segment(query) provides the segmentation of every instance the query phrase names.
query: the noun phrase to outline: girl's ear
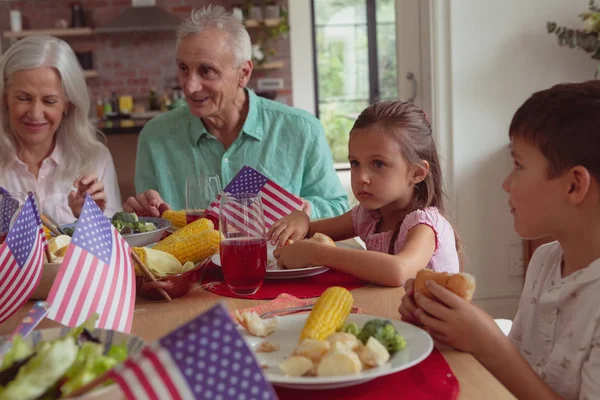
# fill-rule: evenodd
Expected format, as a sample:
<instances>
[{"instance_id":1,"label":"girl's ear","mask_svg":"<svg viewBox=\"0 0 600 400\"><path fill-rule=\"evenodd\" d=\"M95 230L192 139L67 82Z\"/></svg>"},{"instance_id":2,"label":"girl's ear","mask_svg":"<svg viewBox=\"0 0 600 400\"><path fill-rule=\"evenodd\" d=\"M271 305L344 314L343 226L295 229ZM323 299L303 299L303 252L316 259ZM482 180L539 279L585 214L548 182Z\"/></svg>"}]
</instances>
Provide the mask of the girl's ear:
<instances>
[{"instance_id":1,"label":"girl's ear","mask_svg":"<svg viewBox=\"0 0 600 400\"><path fill-rule=\"evenodd\" d=\"M245 62L239 67L238 84L239 88L245 88L247 85L252 73L253 67L253 62L249 60Z\"/></svg>"},{"instance_id":2,"label":"girl's ear","mask_svg":"<svg viewBox=\"0 0 600 400\"><path fill-rule=\"evenodd\" d=\"M567 172L568 186L567 198L569 202L574 205L581 203L589 192L592 178L587 168L579 165L572 168Z\"/></svg>"},{"instance_id":3,"label":"girl's ear","mask_svg":"<svg viewBox=\"0 0 600 400\"><path fill-rule=\"evenodd\" d=\"M428 162L424 160L422 160L419 164L415 166L412 175L412 182L413 184L417 184L423 181L424 181L428 174L430 169L430 166Z\"/></svg>"}]
</instances>

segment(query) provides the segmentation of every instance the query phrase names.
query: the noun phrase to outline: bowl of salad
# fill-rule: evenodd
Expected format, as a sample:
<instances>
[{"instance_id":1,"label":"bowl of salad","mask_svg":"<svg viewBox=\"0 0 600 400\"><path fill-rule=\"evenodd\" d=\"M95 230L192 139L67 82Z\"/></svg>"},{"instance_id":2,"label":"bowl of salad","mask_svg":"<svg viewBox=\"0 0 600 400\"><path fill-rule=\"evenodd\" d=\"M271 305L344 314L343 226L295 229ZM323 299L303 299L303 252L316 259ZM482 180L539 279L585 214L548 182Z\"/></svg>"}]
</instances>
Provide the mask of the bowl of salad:
<instances>
[{"instance_id":1,"label":"bowl of salad","mask_svg":"<svg viewBox=\"0 0 600 400\"><path fill-rule=\"evenodd\" d=\"M131 247L142 247L160 241L166 230L171 226L171 222L162 218L148 217L139 217L134 213L129 213L122 211L114 214L110 221L121 234ZM76 223L61 226L70 237L75 229Z\"/></svg>"},{"instance_id":2,"label":"bowl of salad","mask_svg":"<svg viewBox=\"0 0 600 400\"><path fill-rule=\"evenodd\" d=\"M10 350L0 360L0 398L25 400L30 399L43 399L48 400L68 398L69 394L95 379L125 360L129 355L139 352L146 345L141 338L119 332L97 329L88 329L84 326L93 325L93 321L71 330L67 328L56 328L34 331L24 339L19 336L14 338ZM85 394L84 399L118 398L122 396L119 388L111 381ZM0 344L7 338L0 337Z\"/></svg>"}]
</instances>

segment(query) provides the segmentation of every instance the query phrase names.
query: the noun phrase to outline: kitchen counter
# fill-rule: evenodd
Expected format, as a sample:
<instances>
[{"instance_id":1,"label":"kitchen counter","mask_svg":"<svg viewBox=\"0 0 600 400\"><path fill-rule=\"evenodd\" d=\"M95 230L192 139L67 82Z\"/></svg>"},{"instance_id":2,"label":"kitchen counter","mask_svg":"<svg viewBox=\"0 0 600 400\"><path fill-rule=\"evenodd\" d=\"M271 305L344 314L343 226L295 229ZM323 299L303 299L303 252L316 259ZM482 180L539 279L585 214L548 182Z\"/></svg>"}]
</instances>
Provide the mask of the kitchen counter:
<instances>
[{"instance_id":1,"label":"kitchen counter","mask_svg":"<svg viewBox=\"0 0 600 400\"><path fill-rule=\"evenodd\" d=\"M134 133L138 134L149 120L150 119L117 119L113 120L101 121L96 124L96 128L102 132L106 135L119 134L130 133Z\"/></svg>"}]
</instances>

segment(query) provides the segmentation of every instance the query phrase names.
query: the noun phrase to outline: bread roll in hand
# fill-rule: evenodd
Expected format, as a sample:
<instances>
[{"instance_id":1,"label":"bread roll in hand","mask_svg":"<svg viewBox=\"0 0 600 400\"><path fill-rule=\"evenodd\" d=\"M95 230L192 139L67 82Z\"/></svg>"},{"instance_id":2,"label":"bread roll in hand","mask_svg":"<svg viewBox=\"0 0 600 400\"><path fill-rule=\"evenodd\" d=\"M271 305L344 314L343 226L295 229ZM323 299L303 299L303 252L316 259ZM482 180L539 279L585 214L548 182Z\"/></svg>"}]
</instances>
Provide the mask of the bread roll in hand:
<instances>
[{"instance_id":1,"label":"bread roll in hand","mask_svg":"<svg viewBox=\"0 0 600 400\"><path fill-rule=\"evenodd\" d=\"M426 286L426 282L430 280L434 281L467 301L471 301L476 286L474 277L467 273L462 273L450 274L446 272L438 272L428 269L423 269L417 273L414 284L414 293L420 292L424 295L435 300L435 296L430 292Z\"/></svg>"}]
</instances>

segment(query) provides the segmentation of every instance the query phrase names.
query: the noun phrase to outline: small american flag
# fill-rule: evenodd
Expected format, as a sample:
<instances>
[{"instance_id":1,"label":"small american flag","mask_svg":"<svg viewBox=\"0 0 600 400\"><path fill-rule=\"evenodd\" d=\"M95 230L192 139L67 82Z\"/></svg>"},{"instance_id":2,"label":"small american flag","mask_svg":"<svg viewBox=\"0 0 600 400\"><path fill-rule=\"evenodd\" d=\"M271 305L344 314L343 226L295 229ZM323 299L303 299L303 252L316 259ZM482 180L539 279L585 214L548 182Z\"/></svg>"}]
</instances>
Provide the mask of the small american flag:
<instances>
[{"instance_id":1,"label":"small american flag","mask_svg":"<svg viewBox=\"0 0 600 400\"><path fill-rule=\"evenodd\" d=\"M157 341L112 370L109 375L120 387L128 399L236 399L259 400L277 399L272 386L266 380L260 367L232 321L223 305L219 304Z\"/></svg>"},{"instance_id":2,"label":"small american flag","mask_svg":"<svg viewBox=\"0 0 600 400\"><path fill-rule=\"evenodd\" d=\"M87 320L94 312L100 316L95 324L98 328L130 332L136 295L134 270L130 258L130 247L90 197L86 195L85 202L71 241L57 276L52 286L47 300L51 305L48 317L69 327L75 327Z\"/></svg>"},{"instance_id":3,"label":"small american flag","mask_svg":"<svg viewBox=\"0 0 600 400\"><path fill-rule=\"evenodd\" d=\"M280 186L249 166L244 166L229 184L224 188L224 192L233 194L246 193L258 194L262 200L265 224L267 230L277 221L295 210L302 210L303 201L297 196L288 192ZM206 214L218 219L220 197L211 203Z\"/></svg>"},{"instance_id":4,"label":"small american flag","mask_svg":"<svg viewBox=\"0 0 600 400\"><path fill-rule=\"evenodd\" d=\"M10 195L4 188L0 187L0 233L4 232L4 233L8 232L12 218L19 207L19 201Z\"/></svg>"},{"instance_id":5,"label":"small american flag","mask_svg":"<svg viewBox=\"0 0 600 400\"><path fill-rule=\"evenodd\" d=\"M27 301L36 289L40 281L44 262L44 250L47 244L38 210L33 196L30 192L13 226L8 233L5 241L0 247L0 323L7 319Z\"/></svg>"}]
</instances>

